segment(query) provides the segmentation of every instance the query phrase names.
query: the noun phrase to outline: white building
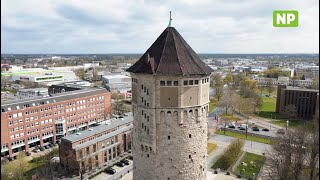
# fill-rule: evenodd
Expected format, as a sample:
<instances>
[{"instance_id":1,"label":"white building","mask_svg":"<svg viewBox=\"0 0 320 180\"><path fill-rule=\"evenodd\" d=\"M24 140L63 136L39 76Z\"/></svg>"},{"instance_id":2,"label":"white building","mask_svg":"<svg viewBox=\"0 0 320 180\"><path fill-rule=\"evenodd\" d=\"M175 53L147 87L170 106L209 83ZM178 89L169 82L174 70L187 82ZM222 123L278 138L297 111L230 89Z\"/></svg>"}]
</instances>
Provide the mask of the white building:
<instances>
[{"instance_id":1,"label":"white building","mask_svg":"<svg viewBox=\"0 0 320 180\"><path fill-rule=\"evenodd\" d=\"M21 89L17 91L17 98L20 99L27 99L31 98L40 97L48 96L48 89L46 88L32 88L30 89Z\"/></svg>"},{"instance_id":2,"label":"white building","mask_svg":"<svg viewBox=\"0 0 320 180\"><path fill-rule=\"evenodd\" d=\"M112 92L115 92L126 93L130 91L131 91L131 89L132 81L130 76L128 76L120 74L109 74L111 75L106 75L102 76L101 81L102 79L103 84L106 88Z\"/></svg>"}]
</instances>

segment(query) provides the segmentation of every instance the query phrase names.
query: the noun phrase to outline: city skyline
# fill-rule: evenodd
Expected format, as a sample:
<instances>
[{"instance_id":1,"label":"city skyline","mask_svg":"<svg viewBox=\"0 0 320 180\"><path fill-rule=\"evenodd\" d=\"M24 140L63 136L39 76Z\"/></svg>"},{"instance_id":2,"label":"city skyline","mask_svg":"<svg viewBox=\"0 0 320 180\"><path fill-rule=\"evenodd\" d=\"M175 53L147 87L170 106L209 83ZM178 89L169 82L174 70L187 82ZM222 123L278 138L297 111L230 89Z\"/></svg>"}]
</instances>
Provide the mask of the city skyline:
<instances>
[{"instance_id":1,"label":"city skyline","mask_svg":"<svg viewBox=\"0 0 320 180\"><path fill-rule=\"evenodd\" d=\"M147 47L168 24L169 20L169 11L172 11L172 24L181 34L197 53L221 53L229 54L237 53L241 54L270 53L319 53L319 1L291 1L287 0L280 2L267 0L256 2L245 0L236 3L218 0L199 2L190 0L173 2L167 1L158 2L152 1L145 2L141 1L128 2L116 1L97 1L93 3L89 1L27 1L1 1L1 31L2 35L1 44L2 54L71 54L75 53L94 54L123 53L142 53ZM273 28L272 23L272 12L279 9L294 9L299 11L299 28Z\"/></svg>"}]
</instances>

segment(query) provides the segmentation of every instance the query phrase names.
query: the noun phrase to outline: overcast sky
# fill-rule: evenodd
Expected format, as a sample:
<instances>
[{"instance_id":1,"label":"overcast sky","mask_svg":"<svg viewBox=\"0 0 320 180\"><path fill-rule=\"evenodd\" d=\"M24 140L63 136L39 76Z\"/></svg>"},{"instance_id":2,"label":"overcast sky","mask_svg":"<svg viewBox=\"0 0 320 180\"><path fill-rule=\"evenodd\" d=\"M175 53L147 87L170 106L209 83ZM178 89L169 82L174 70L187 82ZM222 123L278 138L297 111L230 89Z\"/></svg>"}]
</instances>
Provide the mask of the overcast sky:
<instances>
[{"instance_id":1,"label":"overcast sky","mask_svg":"<svg viewBox=\"0 0 320 180\"><path fill-rule=\"evenodd\" d=\"M1 0L1 53L127 53L144 53L168 25L169 11L172 11L172 24L180 33L192 48L198 53L319 53L319 0L174 0L157 0L153 1L133 0ZM272 24L272 11L277 10L299 10L299 28L275 28Z\"/></svg>"}]
</instances>

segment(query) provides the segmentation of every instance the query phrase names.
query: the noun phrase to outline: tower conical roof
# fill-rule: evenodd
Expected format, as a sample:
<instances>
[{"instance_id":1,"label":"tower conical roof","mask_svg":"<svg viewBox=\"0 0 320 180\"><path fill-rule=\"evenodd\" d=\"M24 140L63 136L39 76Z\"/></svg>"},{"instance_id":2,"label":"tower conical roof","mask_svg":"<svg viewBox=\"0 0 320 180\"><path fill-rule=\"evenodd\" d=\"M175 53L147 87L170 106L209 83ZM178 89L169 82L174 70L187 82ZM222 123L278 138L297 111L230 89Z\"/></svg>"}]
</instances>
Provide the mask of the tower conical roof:
<instances>
[{"instance_id":1,"label":"tower conical roof","mask_svg":"<svg viewBox=\"0 0 320 180\"><path fill-rule=\"evenodd\" d=\"M157 39L138 61L127 70L128 72L137 73L149 74L164 75L201 75L210 74L213 70L209 66L205 64L183 38L174 27L167 27Z\"/></svg>"}]
</instances>

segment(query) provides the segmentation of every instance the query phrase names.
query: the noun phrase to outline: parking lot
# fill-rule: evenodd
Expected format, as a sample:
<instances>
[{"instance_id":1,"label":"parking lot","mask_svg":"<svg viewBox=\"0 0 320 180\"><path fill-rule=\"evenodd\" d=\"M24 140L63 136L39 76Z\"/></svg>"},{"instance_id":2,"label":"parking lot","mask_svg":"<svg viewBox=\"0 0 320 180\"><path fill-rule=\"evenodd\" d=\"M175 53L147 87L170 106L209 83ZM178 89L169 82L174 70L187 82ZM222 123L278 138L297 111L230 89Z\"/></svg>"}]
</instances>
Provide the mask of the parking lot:
<instances>
[{"instance_id":1,"label":"parking lot","mask_svg":"<svg viewBox=\"0 0 320 180\"><path fill-rule=\"evenodd\" d=\"M98 175L90 179L93 180L115 180L120 179L126 176L127 178L127 174L131 172L132 172L132 165L133 161L128 159L130 162L130 164L123 167L118 167L120 166L115 165L112 167L115 171L116 169L116 173L112 175L104 172L104 171Z\"/></svg>"},{"instance_id":2,"label":"parking lot","mask_svg":"<svg viewBox=\"0 0 320 180\"><path fill-rule=\"evenodd\" d=\"M263 135L267 136L276 137L277 135L277 133L278 129L270 127L271 128L266 128L270 131L262 131L263 127L258 126L249 121L249 125L248 132L251 133ZM237 124L234 128L230 128L227 124L227 128L229 129L233 129L233 130L245 132L246 131L244 127L241 131L239 128L239 125ZM259 128L259 131L256 131L252 130L252 127L256 127L255 126ZM220 124L219 127L224 127L224 124Z\"/></svg>"}]
</instances>

